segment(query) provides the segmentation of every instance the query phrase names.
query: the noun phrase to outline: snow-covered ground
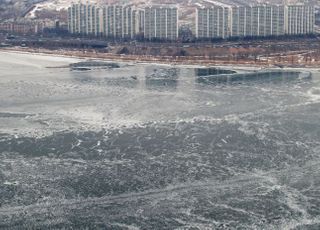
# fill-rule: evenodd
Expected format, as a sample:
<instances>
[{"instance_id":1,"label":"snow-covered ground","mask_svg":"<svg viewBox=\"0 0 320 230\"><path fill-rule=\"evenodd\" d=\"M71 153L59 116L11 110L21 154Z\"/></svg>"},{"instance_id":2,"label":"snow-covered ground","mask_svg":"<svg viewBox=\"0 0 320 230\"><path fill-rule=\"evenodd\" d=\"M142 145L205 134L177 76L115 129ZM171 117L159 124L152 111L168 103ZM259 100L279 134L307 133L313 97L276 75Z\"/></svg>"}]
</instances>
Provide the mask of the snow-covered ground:
<instances>
[{"instance_id":1,"label":"snow-covered ground","mask_svg":"<svg viewBox=\"0 0 320 230\"><path fill-rule=\"evenodd\" d=\"M41 3L35 4L35 8L27 15L27 17L34 18L37 11L46 10L58 11L67 9L72 3L76 2L78 1L68 0L48 0L46 1ZM91 0L87 2L94 3L98 3L102 0ZM85 2L84 0L83 2Z\"/></svg>"}]
</instances>

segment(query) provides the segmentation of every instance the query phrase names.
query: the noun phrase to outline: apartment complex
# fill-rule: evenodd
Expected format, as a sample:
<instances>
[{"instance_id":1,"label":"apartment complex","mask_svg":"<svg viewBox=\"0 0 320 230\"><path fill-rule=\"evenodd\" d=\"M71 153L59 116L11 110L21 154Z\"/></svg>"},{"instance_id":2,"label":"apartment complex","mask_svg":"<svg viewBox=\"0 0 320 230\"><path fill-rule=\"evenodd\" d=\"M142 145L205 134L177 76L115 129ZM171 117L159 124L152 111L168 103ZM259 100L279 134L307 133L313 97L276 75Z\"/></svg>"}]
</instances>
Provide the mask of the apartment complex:
<instances>
[{"instance_id":1,"label":"apartment complex","mask_svg":"<svg viewBox=\"0 0 320 230\"><path fill-rule=\"evenodd\" d=\"M68 10L68 24L69 32L73 34L98 35L114 38L132 38L138 35L144 34L144 39L153 39L176 40L178 37L178 10L176 6L168 5L162 5L146 7L143 9L136 8L129 5L107 5L101 8L94 5L78 3L79 4L73 4Z\"/></svg>"},{"instance_id":2,"label":"apartment complex","mask_svg":"<svg viewBox=\"0 0 320 230\"><path fill-rule=\"evenodd\" d=\"M96 5L77 3L68 8L68 28L70 33L74 34L95 35L95 36L99 35L111 38L133 38L137 35L144 34L144 38L149 39L155 39L176 40L178 37L178 10L176 6L166 5L146 7L143 9L138 8L128 5L108 5L101 7L94 6Z\"/></svg>"},{"instance_id":3,"label":"apartment complex","mask_svg":"<svg viewBox=\"0 0 320 230\"><path fill-rule=\"evenodd\" d=\"M228 6L224 5L216 6L200 7L196 8L196 16L195 25L197 38L215 39L218 38L223 39L231 37L262 37L288 35L293 35L310 34L314 32L315 16L315 11L314 6L306 4L304 5L275 5L261 4L263 5L243 6ZM107 5L100 7L87 3L85 4L80 3L71 5L68 10L68 28L70 33L75 34L79 34L101 36L112 38L134 38L138 35L148 40L158 39L159 40L176 40L179 35L179 30L178 9L176 5L153 5L142 8L138 8L132 5Z\"/></svg>"},{"instance_id":4,"label":"apartment complex","mask_svg":"<svg viewBox=\"0 0 320 230\"><path fill-rule=\"evenodd\" d=\"M314 7L310 5L257 5L253 6L245 6L223 7L217 6L197 9L196 20L196 36L199 38L215 38L238 37L263 37L270 36L293 35L310 34L314 32L315 14ZM220 14L214 12L223 12L224 17L214 17L213 15ZM225 31L223 37L221 34L212 32L213 31ZM224 23L219 22L225 19Z\"/></svg>"},{"instance_id":5,"label":"apartment complex","mask_svg":"<svg viewBox=\"0 0 320 230\"><path fill-rule=\"evenodd\" d=\"M164 5L160 5L158 6L154 6L146 7L144 13L144 39L155 39L174 40L178 38L178 10L176 6Z\"/></svg>"}]
</instances>

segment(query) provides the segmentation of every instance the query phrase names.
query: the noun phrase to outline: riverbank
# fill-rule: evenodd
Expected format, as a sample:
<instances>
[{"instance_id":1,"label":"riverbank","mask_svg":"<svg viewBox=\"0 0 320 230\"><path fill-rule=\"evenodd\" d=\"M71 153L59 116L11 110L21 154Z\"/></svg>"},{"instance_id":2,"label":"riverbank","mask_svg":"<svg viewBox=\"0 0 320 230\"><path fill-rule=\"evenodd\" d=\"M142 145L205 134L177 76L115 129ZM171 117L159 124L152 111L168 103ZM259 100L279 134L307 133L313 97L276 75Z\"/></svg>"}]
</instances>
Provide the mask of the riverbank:
<instances>
[{"instance_id":1,"label":"riverbank","mask_svg":"<svg viewBox=\"0 0 320 230\"><path fill-rule=\"evenodd\" d=\"M94 59L108 61L126 62L146 64L154 63L159 64L186 66L222 66L242 69L243 68L247 69L275 68L293 68L295 69L300 68L317 69L320 65L320 63L316 62L310 63L307 65L298 63L276 62L271 59L262 58L261 60L250 61L248 60L244 61L234 60L221 60L211 59L207 57L203 57L195 56L197 57L165 56L137 55L128 55L98 52L94 50L53 50L41 48L36 49L34 48L12 47L8 47L4 48L0 48L1 51L26 53L31 54L56 56L73 58L80 59Z\"/></svg>"}]
</instances>

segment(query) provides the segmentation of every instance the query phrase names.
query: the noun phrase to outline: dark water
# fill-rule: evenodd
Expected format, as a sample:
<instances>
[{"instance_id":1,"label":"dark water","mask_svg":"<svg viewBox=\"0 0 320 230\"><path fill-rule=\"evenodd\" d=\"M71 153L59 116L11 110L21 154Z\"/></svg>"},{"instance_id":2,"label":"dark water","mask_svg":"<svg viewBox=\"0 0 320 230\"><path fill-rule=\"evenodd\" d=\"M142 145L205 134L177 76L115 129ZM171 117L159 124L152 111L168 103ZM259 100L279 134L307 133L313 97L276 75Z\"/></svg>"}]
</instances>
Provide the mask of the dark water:
<instances>
[{"instance_id":1,"label":"dark water","mask_svg":"<svg viewBox=\"0 0 320 230\"><path fill-rule=\"evenodd\" d=\"M212 74L197 76L197 70L179 67L134 65L117 68L86 72L63 69L52 70L43 67L68 61L45 58L38 67L26 62L24 55L7 54L6 62L0 60L0 95L0 223L0 229L320 229L320 78L318 73L308 74L299 74L295 71L254 74L239 74L226 81L217 81ZM9 70L8 62L17 65L16 70Z\"/></svg>"}]
</instances>

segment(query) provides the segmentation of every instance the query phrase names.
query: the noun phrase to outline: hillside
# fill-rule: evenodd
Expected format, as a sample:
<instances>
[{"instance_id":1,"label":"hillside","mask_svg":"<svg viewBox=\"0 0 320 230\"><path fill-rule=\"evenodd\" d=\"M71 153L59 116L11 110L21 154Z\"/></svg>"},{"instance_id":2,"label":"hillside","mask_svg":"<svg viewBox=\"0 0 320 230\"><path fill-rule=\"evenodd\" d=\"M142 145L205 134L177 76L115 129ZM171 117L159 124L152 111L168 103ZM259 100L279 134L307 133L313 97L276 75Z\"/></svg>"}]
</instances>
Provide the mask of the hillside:
<instances>
[{"instance_id":1,"label":"hillside","mask_svg":"<svg viewBox=\"0 0 320 230\"><path fill-rule=\"evenodd\" d=\"M69 5L73 2L77 2L77 0L0 0L0 21L9 19L26 18L46 18L49 14L51 19L54 15L58 15L60 10L66 10ZM244 5L256 3L282 3L284 0L162 0L161 3L175 3L181 6L185 7L186 14L189 14L188 7L193 7L200 4L203 5L214 3L221 5ZM157 0L120 0L90 0L89 3L130 3L138 5L152 3L158 4L160 2ZM297 2L317 2L317 0L290 0L288 1L293 3ZM184 14L183 9L181 14ZM81 2L86 2L85 0Z\"/></svg>"},{"instance_id":2,"label":"hillside","mask_svg":"<svg viewBox=\"0 0 320 230\"><path fill-rule=\"evenodd\" d=\"M0 0L0 20L13 19L19 18L24 16L24 15L33 5L43 1L44 0Z\"/></svg>"}]
</instances>

